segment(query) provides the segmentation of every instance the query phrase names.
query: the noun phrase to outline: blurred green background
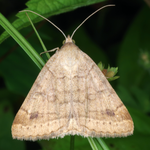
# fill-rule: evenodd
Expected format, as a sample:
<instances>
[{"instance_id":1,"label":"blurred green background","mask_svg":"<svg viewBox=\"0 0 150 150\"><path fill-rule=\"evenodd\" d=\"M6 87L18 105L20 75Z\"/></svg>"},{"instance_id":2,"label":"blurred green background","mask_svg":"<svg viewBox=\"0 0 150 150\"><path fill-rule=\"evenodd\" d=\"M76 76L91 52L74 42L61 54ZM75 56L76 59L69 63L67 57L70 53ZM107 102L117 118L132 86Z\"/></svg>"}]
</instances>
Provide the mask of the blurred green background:
<instances>
[{"instance_id":1,"label":"blurred green background","mask_svg":"<svg viewBox=\"0 0 150 150\"><path fill-rule=\"evenodd\" d=\"M57 0L53 1L47 0L32 0L25 6L26 0L0 0L0 11L11 23L17 19L16 15L19 11L28 7L32 7L34 11L44 11L49 9L53 10L49 19L62 29L66 35L71 34L73 31L86 17L97 9L106 4L114 4L117 6L104 9L93 16L76 32L73 38L80 49L86 53L97 63L101 61L107 66L119 67L119 71L118 74L120 78L111 82L112 85L119 96L129 111L133 119L135 128L133 135L125 138L103 138L111 150L146 150L150 149L150 0L111 0L100 2L103 0L92 1L90 6L90 0ZM0 150L61 150L65 150L69 149L69 135L62 139L51 139L48 141L40 140L42 141L33 142L13 140L11 134L11 126L14 118L38 74L40 70L27 55L17 44L11 37L10 37L0 44ZM35 25L45 44L48 50L57 47L61 47L64 39L61 33L46 21L41 21ZM30 24L27 28L20 30L21 34L26 38L37 51L38 53L43 52L43 50ZM76 135L75 142L75 150L85 149L90 150L91 148L87 139ZM57 9L49 8L45 7L49 3L53 3ZM0 25L0 33L4 33L4 30ZM67 4L63 9L60 5L64 5ZM0 40L2 40L4 36L0 36ZM45 55L42 57L46 60ZM20 28L24 28L22 24ZM50 53L51 56L54 53Z\"/></svg>"}]
</instances>

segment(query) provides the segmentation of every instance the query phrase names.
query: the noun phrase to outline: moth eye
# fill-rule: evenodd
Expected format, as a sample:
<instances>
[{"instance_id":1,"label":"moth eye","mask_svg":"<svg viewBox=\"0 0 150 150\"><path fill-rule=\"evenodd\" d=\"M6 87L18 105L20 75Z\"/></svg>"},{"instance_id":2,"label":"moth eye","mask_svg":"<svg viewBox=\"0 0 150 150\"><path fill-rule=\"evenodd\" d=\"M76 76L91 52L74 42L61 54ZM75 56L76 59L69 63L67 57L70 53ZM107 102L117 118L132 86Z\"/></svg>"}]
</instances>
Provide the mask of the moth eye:
<instances>
[{"instance_id":1,"label":"moth eye","mask_svg":"<svg viewBox=\"0 0 150 150\"><path fill-rule=\"evenodd\" d=\"M63 40L62 44L65 44L66 40Z\"/></svg>"},{"instance_id":2,"label":"moth eye","mask_svg":"<svg viewBox=\"0 0 150 150\"><path fill-rule=\"evenodd\" d=\"M74 44L75 44L75 40L72 40Z\"/></svg>"}]
</instances>

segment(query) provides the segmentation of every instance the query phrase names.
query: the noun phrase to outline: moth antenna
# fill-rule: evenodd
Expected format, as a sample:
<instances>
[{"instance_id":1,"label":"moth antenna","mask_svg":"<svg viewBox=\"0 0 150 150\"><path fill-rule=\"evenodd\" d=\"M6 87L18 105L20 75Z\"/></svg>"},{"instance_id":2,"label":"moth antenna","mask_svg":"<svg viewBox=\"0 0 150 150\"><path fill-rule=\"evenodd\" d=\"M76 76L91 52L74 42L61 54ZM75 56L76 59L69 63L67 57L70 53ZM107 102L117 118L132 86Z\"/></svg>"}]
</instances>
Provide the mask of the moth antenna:
<instances>
[{"instance_id":1,"label":"moth antenna","mask_svg":"<svg viewBox=\"0 0 150 150\"><path fill-rule=\"evenodd\" d=\"M106 5L100 8L87 17L78 27L74 30L71 36L71 40L72 38L75 33L79 28L80 27L82 26L85 21L86 21L92 16L99 11L106 7L115 6L114 4L109 4L111 5Z\"/></svg>"},{"instance_id":2,"label":"moth antenna","mask_svg":"<svg viewBox=\"0 0 150 150\"><path fill-rule=\"evenodd\" d=\"M29 10L24 10L22 11L18 11L21 12L30 12L35 14L41 17L46 20L50 23L62 33L66 40L66 38L67 38L63 31L52 22L43 16L33 11Z\"/></svg>"}]
</instances>

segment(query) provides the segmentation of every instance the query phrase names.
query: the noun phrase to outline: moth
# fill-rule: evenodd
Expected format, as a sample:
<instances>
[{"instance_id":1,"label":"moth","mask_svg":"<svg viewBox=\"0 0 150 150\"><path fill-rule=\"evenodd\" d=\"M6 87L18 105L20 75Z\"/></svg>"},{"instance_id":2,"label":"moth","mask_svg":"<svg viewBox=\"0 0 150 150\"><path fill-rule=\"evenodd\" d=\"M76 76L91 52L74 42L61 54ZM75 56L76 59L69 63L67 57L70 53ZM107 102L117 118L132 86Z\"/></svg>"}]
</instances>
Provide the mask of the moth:
<instances>
[{"instance_id":1,"label":"moth","mask_svg":"<svg viewBox=\"0 0 150 150\"><path fill-rule=\"evenodd\" d=\"M55 54L49 59L39 74L27 96L24 101L15 118L12 125L12 136L14 139L25 140L33 140L54 138L61 137L61 138L67 135L80 135L86 137L124 137L133 134L134 126L132 119L128 111L116 93L94 61L77 46L75 44L72 39L75 32L85 21L95 13L105 7L111 6L113 5L106 5L96 11L84 20L76 29L71 36L66 36L58 27L54 25L57 28L62 32L65 37L65 42L61 48L57 50Z\"/></svg>"}]
</instances>

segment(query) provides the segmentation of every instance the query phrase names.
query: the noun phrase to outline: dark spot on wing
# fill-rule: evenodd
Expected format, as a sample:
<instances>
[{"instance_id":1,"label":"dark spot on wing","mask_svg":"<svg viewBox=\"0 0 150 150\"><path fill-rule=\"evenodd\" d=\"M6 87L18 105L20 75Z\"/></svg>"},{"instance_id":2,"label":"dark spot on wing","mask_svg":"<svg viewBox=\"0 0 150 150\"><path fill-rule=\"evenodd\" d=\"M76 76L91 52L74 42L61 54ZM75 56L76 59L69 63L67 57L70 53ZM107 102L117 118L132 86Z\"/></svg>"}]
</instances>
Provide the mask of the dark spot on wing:
<instances>
[{"instance_id":1,"label":"dark spot on wing","mask_svg":"<svg viewBox=\"0 0 150 150\"><path fill-rule=\"evenodd\" d=\"M115 114L113 110L107 109L106 110L106 114L109 116L115 116Z\"/></svg>"},{"instance_id":2,"label":"dark spot on wing","mask_svg":"<svg viewBox=\"0 0 150 150\"><path fill-rule=\"evenodd\" d=\"M34 119L38 117L38 112L34 112L36 113L31 113L30 118L30 119Z\"/></svg>"}]
</instances>

